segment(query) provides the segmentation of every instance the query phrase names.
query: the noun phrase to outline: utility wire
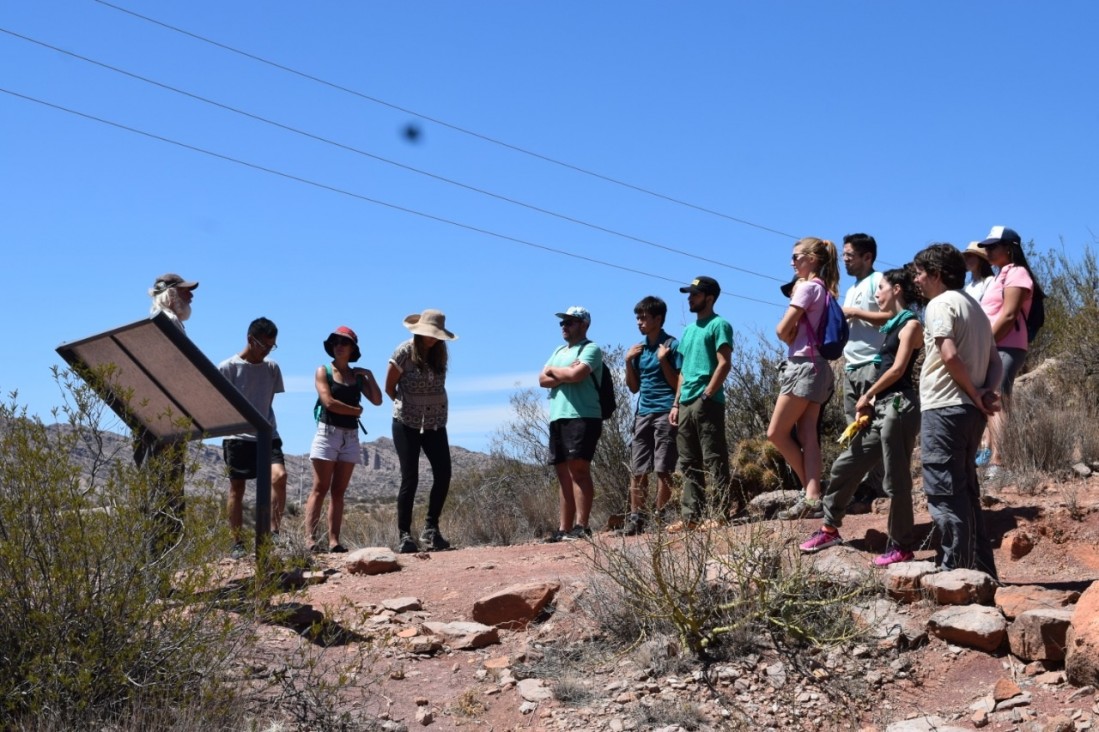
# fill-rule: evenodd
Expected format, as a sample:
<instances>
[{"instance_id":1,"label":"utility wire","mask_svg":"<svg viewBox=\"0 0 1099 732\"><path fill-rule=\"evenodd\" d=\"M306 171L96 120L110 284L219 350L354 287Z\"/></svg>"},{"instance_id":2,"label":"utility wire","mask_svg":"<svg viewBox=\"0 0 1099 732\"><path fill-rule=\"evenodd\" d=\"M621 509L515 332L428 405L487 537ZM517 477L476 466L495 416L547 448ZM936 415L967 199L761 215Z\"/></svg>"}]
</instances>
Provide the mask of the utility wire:
<instances>
[{"instance_id":1,"label":"utility wire","mask_svg":"<svg viewBox=\"0 0 1099 732\"><path fill-rule=\"evenodd\" d=\"M1 87L0 92L21 99L109 126L255 170L380 206L506 241L639 275L672 283L681 284L680 280L601 260L478 227L377 199L320 182L264 166L139 129ZM786 307L781 304L723 291L731 297L776 307Z\"/></svg>"},{"instance_id":2,"label":"utility wire","mask_svg":"<svg viewBox=\"0 0 1099 732\"><path fill-rule=\"evenodd\" d=\"M218 108L334 147L480 194L604 233L736 271L777 282L786 282L779 278L698 255L663 244L628 234L486 190L421 169L321 136L279 122L208 98L82 55L24 35L0 26L0 32L36 45L99 67Z\"/></svg>"},{"instance_id":3,"label":"utility wire","mask_svg":"<svg viewBox=\"0 0 1099 732\"><path fill-rule=\"evenodd\" d=\"M142 20L280 70L362 99L403 113L412 115L449 129L570 170L662 200L727 220L792 239L799 237L788 233L696 204L536 152L384 100L251 53L103 0L94 0L99 4Z\"/></svg>"}]
</instances>

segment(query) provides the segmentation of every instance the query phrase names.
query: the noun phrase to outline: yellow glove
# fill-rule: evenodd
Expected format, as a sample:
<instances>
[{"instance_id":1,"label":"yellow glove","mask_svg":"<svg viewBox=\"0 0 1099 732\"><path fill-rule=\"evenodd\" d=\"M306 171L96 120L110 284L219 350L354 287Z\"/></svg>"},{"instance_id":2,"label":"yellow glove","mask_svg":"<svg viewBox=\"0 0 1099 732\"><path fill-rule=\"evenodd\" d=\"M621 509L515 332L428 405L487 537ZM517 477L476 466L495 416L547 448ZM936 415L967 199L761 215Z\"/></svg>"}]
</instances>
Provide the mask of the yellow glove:
<instances>
[{"instance_id":1,"label":"yellow glove","mask_svg":"<svg viewBox=\"0 0 1099 732\"><path fill-rule=\"evenodd\" d=\"M850 423L838 439L838 443L846 445L858 432L868 427L871 421L869 417L865 415L859 415L855 420Z\"/></svg>"}]
</instances>

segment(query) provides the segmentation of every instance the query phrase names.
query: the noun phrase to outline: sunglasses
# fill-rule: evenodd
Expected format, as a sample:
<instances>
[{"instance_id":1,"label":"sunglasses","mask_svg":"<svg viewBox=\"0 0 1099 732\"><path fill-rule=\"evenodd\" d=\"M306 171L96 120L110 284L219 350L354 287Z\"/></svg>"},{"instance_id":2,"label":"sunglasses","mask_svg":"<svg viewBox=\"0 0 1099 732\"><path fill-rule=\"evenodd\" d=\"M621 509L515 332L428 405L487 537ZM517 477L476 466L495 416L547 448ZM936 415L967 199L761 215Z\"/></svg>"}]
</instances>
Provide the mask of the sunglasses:
<instances>
[{"instance_id":1,"label":"sunglasses","mask_svg":"<svg viewBox=\"0 0 1099 732\"><path fill-rule=\"evenodd\" d=\"M262 350L268 351L268 352L276 350L278 348L277 343L273 343L269 345L265 344L257 338L251 337L250 339L254 346Z\"/></svg>"},{"instance_id":2,"label":"sunglasses","mask_svg":"<svg viewBox=\"0 0 1099 732\"><path fill-rule=\"evenodd\" d=\"M560 327L570 328L582 321L572 319L564 320L560 321Z\"/></svg>"},{"instance_id":3,"label":"sunglasses","mask_svg":"<svg viewBox=\"0 0 1099 732\"><path fill-rule=\"evenodd\" d=\"M351 346L355 345L354 341L346 337L339 336L332 340L335 346L347 345L345 346Z\"/></svg>"}]
</instances>

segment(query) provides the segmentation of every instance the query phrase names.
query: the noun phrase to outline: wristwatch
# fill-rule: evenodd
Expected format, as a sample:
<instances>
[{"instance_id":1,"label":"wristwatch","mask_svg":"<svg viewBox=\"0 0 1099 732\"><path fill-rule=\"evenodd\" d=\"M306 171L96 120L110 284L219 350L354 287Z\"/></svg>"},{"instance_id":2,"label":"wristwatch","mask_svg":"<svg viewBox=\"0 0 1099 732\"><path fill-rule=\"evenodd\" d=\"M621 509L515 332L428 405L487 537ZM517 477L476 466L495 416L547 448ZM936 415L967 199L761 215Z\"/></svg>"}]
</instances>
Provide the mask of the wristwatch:
<instances>
[{"instance_id":1,"label":"wristwatch","mask_svg":"<svg viewBox=\"0 0 1099 732\"><path fill-rule=\"evenodd\" d=\"M703 392L700 398L703 402L707 401L710 397L704 392Z\"/></svg>"}]
</instances>

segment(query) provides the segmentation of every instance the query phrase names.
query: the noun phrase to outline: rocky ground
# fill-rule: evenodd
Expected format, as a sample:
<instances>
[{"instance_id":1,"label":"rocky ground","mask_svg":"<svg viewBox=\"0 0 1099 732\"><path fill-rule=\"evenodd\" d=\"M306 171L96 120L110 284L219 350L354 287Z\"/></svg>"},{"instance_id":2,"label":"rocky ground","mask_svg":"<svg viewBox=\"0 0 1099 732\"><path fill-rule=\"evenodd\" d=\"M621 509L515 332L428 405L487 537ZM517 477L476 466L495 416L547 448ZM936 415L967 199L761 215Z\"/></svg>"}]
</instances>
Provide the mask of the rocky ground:
<instances>
[{"instance_id":1,"label":"rocky ground","mask_svg":"<svg viewBox=\"0 0 1099 732\"><path fill-rule=\"evenodd\" d=\"M353 639L327 650L330 661L366 652L371 685L355 706L356 717L376 720L379 729L714 730L724 729L917 730L977 729L1042 731L1090 729L1099 719L1096 689L1067 682L1063 660L1034 660L1034 655L1055 655L1060 639L1019 640L1017 620L1026 607L1072 605L1099 573L1099 478L1077 476L1058 482L994 487L986 503L1003 587L921 579L920 561L889 574L868 565L883 541L883 505L869 514L850 516L843 527L847 545L822 552L820 570L865 573L882 586L879 598L864 608L866 633L855 644L811 654L791 654L763 643L743 657L704 668L686 657L675 638L654 638L625 650L599 643L600 629L584 609L584 595L592 590L591 547L587 542L466 548L440 553L395 556L382 549L342 555L317 555L305 588L282 598L307 619L326 613ZM301 637L285 627L269 626L264 632L266 657L256 670L275 674ZM1003 625L1002 632L952 628L945 611L979 613ZM790 542L802 540L816 525L806 522L765 522ZM238 574L250 572L251 560L226 561L226 569ZM597 533L594 542L621 542L623 538ZM931 522L921 506L916 521L926 529ZM734 535L746 527L716 528ZM916 560L933 559L927 549Z\"/></svg>"}]
</instances>

